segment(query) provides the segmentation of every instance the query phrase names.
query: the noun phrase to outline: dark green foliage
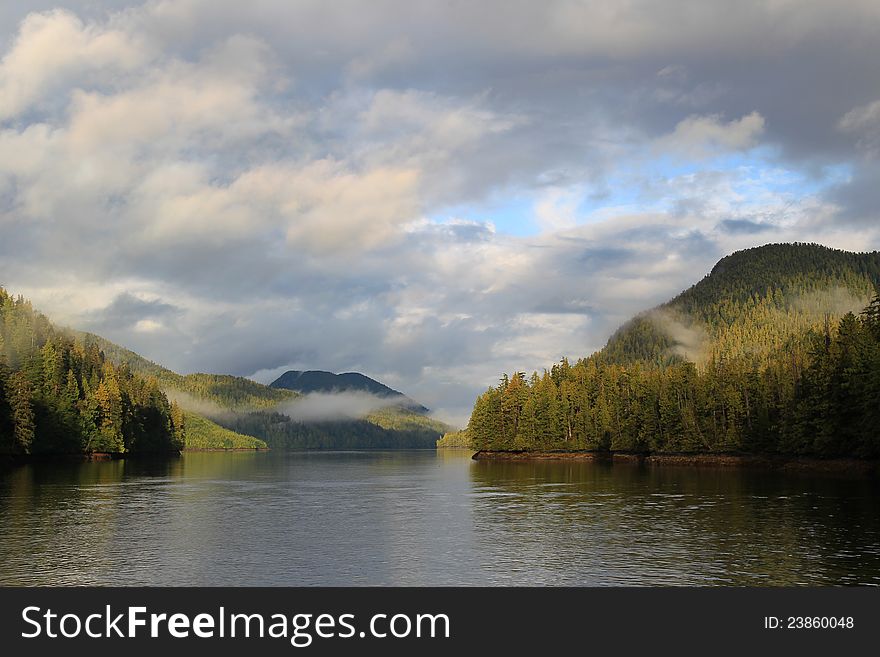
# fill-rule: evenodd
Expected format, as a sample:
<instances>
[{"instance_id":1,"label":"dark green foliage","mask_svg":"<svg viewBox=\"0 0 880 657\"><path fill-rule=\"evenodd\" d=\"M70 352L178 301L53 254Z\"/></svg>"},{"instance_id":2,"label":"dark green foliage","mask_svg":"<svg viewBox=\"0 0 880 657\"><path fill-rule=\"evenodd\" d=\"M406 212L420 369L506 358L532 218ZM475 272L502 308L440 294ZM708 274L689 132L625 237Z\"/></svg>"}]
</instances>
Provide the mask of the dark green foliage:
<instances>
[{"instance_id":1,"label":"dark green foliage","mask_svg":"<svg viewBox=\"0 0 880 657\"><path fill-rule=\"evenodd\" d=\"M468 449L472 448L472 441L467 430L463 430L459 431L450 431L443 435L441 439L437 440L436 445L437 448L449 448Z\"/></svg>"},{"instance_id":2,"label":"dark green foliage","mask_svg":"<svg viewBox=\"0 0 880 657\"><path fill-rule=\"evenodd\" d=\"M267 446L265 442L251 436L235 432L218 425L210 420L195 413L185 413L186 431L186 449L265 449Z\"/></svg>"},{"instance_id":3,"label":"dark green foliage","mask_svg":"<svg viewBox=\"0 0 880 657\"><path fill-rule=\"evenodd\" d=\"M625 364L640 362L663 364L708 357L731 357L746 353L763 354L779 349L792 335L802 335L807 328L818 328L826 311L836 318L866 303L880 283L880 253L850 253L813 244L773 244L737 252L720 260L705 278L667 303L628 322L613 335L597 357L608 363ZM695 326L703 333L707 353L682 353L679 329Z\"/></svg>"},{"instance_id":4,"label":"dark green foliage","mask_svg":"<svg viewBox=\"0 0 880 657\"><path fill-rule=\"evenodd\" d=\"M181 448L180 431L174 424L172 409L155 378L136 377L127 366L115 367L94 344L88 345L75 341L71 335L57 329L22 298L13 298L0 287L0 454L48 454L108 451L113 452L167 452Z\"/></svg>"},{"instance_id":5,"label":"dark green foliage","mask_svg":"<svg viewBox=\"0 0 880 657\"><path fill-rule=\"evenodd\" d=\"M427 428L387 429L366 420L329 421L317 422L298 422L283 414L264 411L218 418L218 422L235 431L260 438L272 448L301 449L363 449L434 448L436 440L443 433Z\"/></svg>"},{"instance_id":6,"label":"dark green foliage","mask_svg":"<svg viewBox=\"0 0 880 657\"><path fill-rule=\"evenodd\" d=\"M233 431L263 439L272 448L303 449L372 449L433 448L437 439L450 429L448 425L416 412L396 407L388 407L370 413L362 419L331 420L302 422L292 419L287 415L269 410L246 413L222 413L211 417L216 423Z\"/></svg>"},{"instance_id":7,"label":"dark green foliage","mask_svg":"<svg viewBox=\"0 0 880 657\"><path fill-rule=\"evenodd\" d=\"M431 436L435 439L450 430L450 426L419 411L395 406L389 406L372 411L363 419L382 428L389 430L409 432L413 435L422 433Z\"/></svg>"},{"instance_id":8,"label":"dark green foliage","mask_svg":"<svg viewBox=\"0 0 880 657\"><path fill-rule=\"evenodd\" d=\"M183 376L174 384L170 384L169 388L178 389L201 400L212 401L230 410L252 410L260 408L270 408L279 402L292 399L297 395L284 390L277 390L243 377L228 375L198 373Z\"/></svg>"},{"instance_id":9,"label":"dark green foliage","mask_svg":"<svg viewBox=\"0 0 880 657\"><path fill-rule=\"evenodd\" d=\"M654 313L641 316L620 329L603 351L572 365L564 360L540 376L511 375L476 399L468 430L475 448L498 450L615 450L641 452L733 452L868 458L880 458L880 298L875 298L859 317L844 309L860 299L865 300L880 279L880 253L853 254L811 245L775 245L737 253L722 260L707 278Z\"/></svg>"}]
</instances>

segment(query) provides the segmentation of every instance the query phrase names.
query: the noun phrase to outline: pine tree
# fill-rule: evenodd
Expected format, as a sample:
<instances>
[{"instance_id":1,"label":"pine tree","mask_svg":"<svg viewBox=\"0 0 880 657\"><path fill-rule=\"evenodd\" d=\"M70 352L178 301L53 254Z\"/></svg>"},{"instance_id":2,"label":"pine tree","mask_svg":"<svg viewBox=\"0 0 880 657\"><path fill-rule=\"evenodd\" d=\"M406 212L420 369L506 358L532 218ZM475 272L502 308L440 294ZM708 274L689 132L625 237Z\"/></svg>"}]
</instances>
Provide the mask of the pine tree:
<instances>
[{"instance_id":1,"label":"pine tree","mask_svg":"<svg viewBox=\"0 0 880 657\"><path fill-rule=\"evenodd\" d=\"M9 378L6 388L8 404L11 410L13 425L13 442L12 449L13 453L30 454L35 435L35 416L31 401L32 391L30 383L24 374L20 372L15 372Z\"/></svg>"}]
</instances>

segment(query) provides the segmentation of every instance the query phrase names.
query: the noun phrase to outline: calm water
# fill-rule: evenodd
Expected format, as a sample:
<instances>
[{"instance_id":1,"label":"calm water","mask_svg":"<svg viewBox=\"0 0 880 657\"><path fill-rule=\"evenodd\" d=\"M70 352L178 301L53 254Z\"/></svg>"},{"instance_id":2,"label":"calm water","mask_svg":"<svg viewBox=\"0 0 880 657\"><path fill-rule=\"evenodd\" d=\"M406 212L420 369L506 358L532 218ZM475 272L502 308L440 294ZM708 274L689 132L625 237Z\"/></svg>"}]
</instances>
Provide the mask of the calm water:
<instances>
[{"instance_id":1,"label":"calm water","mask_svg":"<svg viewBox=\"0 0 880 657\"><path fill-rule=\"evenodd\" d=\"M36 464L0 470L0 584L245 585L632 585L697 584L781 585L804 584L880 584L880 494L877 483L810 476L786 476L750 471L558 462L515 463L470 461L468 452L411 452L261 453L194 453L164 462L125 461L75 464Z\"/></svg>"}]
</instances>

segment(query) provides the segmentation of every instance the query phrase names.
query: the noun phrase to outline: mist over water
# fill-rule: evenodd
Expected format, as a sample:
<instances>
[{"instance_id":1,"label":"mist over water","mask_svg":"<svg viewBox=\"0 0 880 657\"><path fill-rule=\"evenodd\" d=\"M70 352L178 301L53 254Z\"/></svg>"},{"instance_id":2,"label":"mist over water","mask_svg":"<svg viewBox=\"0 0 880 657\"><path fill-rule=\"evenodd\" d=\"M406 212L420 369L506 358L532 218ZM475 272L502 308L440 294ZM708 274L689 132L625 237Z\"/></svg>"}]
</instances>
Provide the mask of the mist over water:
<instances>
[{"instance_id":1,"label":"mist over water","mask_svg":"<svg viewBox=\"0 0 880 657\"><path fill-rule=\"evenodd\" d=\"M654 468L579 462L473 462L468 451L188 453L176 460L27 465L0 469L0 584L9 585L634 585L776 585L880 584L880 517L876 512L878 482L728 469L675 467Z\"/></svg>"}]
</instances>

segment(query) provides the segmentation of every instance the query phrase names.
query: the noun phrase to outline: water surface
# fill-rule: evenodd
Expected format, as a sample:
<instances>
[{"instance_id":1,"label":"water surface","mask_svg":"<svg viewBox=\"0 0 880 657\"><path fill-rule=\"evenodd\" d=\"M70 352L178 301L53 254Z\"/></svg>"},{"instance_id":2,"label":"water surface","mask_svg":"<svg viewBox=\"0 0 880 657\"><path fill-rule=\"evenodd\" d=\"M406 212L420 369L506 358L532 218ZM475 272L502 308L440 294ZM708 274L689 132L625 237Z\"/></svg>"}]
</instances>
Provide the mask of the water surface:
<instances>
[{"instance_id":1,"label":"water surface","mask_svg":"<svg viewBox=\"0 0 880 657\"><path fill-rule=\"evenodd\" d=\"M729 469L598 464L585 462L473 462L465 451L341 452L191 453L172 460L22 465L0 469L0 585L42 585L753 585L880 584L880 487L871 481Z\"/></svg>"}]
</instances>

